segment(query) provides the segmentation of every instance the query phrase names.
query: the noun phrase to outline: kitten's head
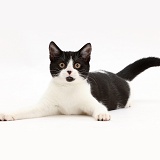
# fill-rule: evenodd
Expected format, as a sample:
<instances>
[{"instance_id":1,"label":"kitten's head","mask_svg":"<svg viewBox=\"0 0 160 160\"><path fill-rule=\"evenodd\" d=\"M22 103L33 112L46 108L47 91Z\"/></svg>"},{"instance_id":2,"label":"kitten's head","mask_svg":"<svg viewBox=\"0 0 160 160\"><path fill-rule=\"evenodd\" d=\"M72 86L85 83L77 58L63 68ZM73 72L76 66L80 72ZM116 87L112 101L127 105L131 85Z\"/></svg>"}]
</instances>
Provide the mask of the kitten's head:
<instances>
[{"instance_id":1,"label":"kitten's head","mask_svg":"<svg viewBox=\"0 0 160 160\"><path fill-rule=\"evenodd\" d=\"M79 51L73 52L70 51L66 52L61 50L54 42L50 42L49 46L50 58L51 63L50 64L50 72L55 81L58 83L64 84L69 83L77 83L82 81L86 79L88 75L90 66L89 64L91 52L92 48L90 43L88 43L82 47Z\"/></svg>"}]
</instances>

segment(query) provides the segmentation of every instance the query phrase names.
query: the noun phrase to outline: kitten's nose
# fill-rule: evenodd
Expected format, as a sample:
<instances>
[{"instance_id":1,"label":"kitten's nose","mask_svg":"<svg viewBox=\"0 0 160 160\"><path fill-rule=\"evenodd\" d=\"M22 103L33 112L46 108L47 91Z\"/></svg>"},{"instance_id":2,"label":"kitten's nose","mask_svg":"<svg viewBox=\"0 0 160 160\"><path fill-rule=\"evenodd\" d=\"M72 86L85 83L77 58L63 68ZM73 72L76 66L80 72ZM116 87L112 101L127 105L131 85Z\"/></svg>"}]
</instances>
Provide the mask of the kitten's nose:
<instances>
[{"instance_id":1,"label":"kitten's nose","mask_svg":"<svg viewBox=\"0 0 160 160\"><path fill-rule=\"evenodd\" d=\"M71 71L67 71L69 75L73 72Z\"/></svg>"}]
</instances>

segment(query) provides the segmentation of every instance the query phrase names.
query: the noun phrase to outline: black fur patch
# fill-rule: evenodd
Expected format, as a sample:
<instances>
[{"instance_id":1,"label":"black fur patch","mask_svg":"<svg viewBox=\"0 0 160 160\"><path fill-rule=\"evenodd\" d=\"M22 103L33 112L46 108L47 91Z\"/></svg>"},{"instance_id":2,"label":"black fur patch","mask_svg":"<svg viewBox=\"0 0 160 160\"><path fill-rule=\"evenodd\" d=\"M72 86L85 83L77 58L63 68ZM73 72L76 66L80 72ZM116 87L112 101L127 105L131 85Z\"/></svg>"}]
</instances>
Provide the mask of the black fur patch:
<instances>
[{"instance_id":1,"label":"black fur patch","mask_svg":"<svg viewBox=\"0 0 160 160\"><path fill-rule=\"evenodd\" d=\"M58 55L60 56L55 57L53 61L51 61L50 66L50 72L53 77L54 77L58 76L62 69L59 65L61 63L65 63L66 68L68 64L71 58L72 58L73 62L73 65L77 63L80 63L81 65L81 67L77 69L81 77L86 78L87 78L87 77L89 70L90 67L89 62L84 60L81 56L80 52L66 52L60 51L62 52Z\"/></svg>"},{"instance_id":2,"label":"black fur patch","mask_svg":"<svg viewBox=\"0 0 160 160\"><path fill-rule=\"evenodd\" d=\"M104 73L98 72L92 72L94 73L89 73L88 79L88 83L90 83L91 87L91 92L94 97L101 103L105 105L108 109L109 110L114 110L118 108L116 107L123 108L124 108L128 100L130 93L130 91L128 83L123 79L112 73L108 72Z\"/></svg>"},{"instance_id":3,"label":"black fur patch","mask_svg":"<svg viewBox=\"0 0 160 160\"><path fill-rule=\"evenodd\" d=\"M153 67L160 66L160 58L152 57L147 57L149 58L145 58L138 60L124 68L124 69L117 73L117 75L126 80L130 81L132 80L138 75L147 69L151 67Z\"/></svg>"}]
</instances>

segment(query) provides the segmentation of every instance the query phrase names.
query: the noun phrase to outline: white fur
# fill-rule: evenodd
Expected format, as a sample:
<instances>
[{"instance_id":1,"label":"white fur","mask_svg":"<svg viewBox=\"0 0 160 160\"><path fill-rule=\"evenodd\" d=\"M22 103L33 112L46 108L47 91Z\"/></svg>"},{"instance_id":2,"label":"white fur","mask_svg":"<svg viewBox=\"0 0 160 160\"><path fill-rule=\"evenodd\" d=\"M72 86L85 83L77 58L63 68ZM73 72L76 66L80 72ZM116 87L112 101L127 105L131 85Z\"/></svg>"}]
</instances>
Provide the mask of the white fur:
<instances>
[{"instance_id":1,"label":"white fur","mask_svg":"<svg viewBox=\"0 0 160 160\"><path fill-rule=\"evenodd\" d=\"M107 109L104 105L100 103L91 95L91 91L90 86L85 79L84 79L80 76L79 75L77 70L73 68L73 62L71 59L67 67L67 68L61 71L59 76L55 78L52 78L52 79L46 92L37 105L30 108L26 108L25 110L19 111L8 115L1 114L0 116L0 120L15 120L20 119L33 118L47 116L61 114L71 115L74 114L74 115L85 114L92 116L97 120L110 120L110 116ZM73 82L67 82L65 78L69 76L68 72L67 74L67 71L73 71L70 75L71 76L75 79Z\"/></svg>"},{"instance_id":2,"label":"white fur","mask_svg":"<svg viewBox=\"0 0 160 160\"><path fill-rule=\"evenodd\" d=\"M132 92L131 88L130 81L127 81L128 84L130 88L130 94L127 102L125 108L131 107L132 105Z\"/></svg>"},{"instance_id":3,"label":"white fur","mask_svg":"<svg viewBox=\"0 0 160 160\"><path fill-rule=\"evenodd\" d=\"M108 75L109 74L105 71L103 70L98 70L97 72L103 73Z\"/></svg>"}]
</instances>

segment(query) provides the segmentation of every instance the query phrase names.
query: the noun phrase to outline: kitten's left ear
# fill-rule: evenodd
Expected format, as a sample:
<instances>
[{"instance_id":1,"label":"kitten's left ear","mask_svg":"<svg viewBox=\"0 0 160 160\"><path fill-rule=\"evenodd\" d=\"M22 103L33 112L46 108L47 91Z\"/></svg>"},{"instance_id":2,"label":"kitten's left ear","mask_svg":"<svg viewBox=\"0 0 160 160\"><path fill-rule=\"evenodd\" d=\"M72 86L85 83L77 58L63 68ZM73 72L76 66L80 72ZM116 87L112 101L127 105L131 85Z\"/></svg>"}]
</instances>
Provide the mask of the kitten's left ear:
<instances>
[{"instance_id":1,"label":"kitten's left ear","mask_svg":"<svg viewBox=\"0 0 160 160\"><path fill-rule=\"evenodd\" d=\"M88 61L90 60L91 50L92 52L92 47L90 43L88 43L82 47L79 51L82 57L83 58Z\"/></svg>"}]
</instances>

